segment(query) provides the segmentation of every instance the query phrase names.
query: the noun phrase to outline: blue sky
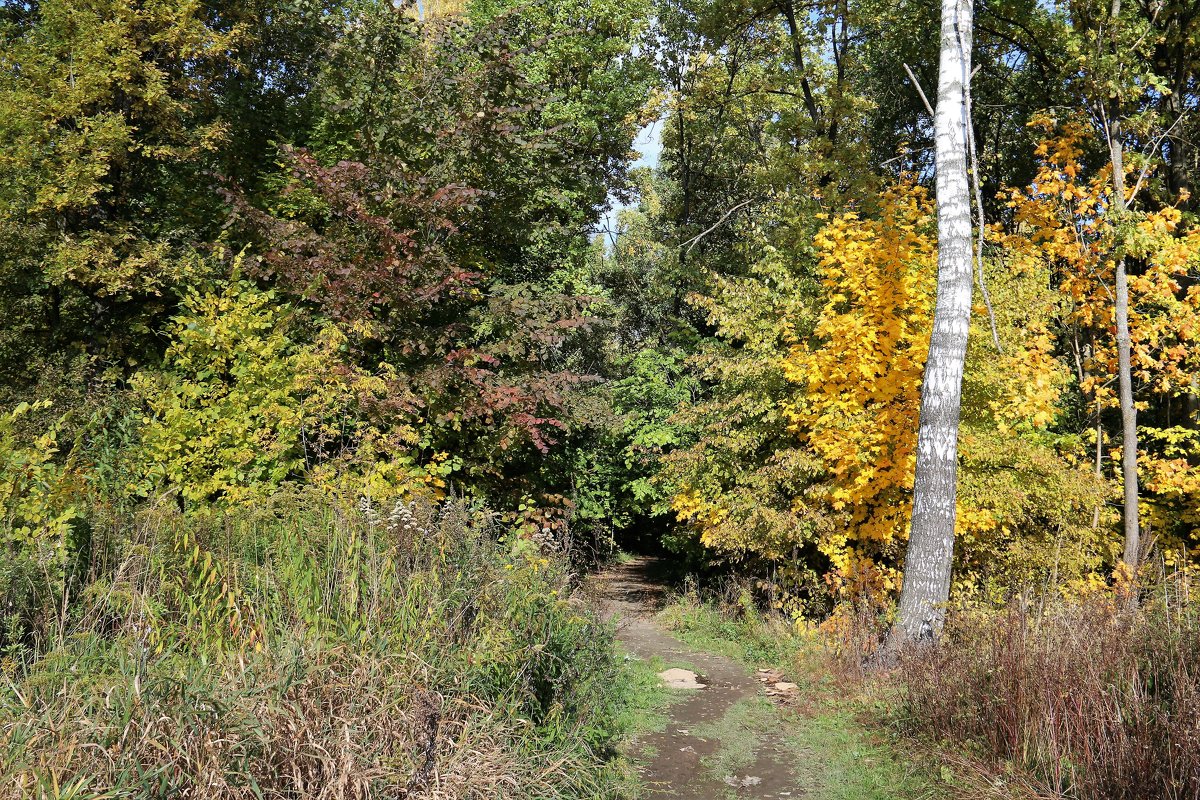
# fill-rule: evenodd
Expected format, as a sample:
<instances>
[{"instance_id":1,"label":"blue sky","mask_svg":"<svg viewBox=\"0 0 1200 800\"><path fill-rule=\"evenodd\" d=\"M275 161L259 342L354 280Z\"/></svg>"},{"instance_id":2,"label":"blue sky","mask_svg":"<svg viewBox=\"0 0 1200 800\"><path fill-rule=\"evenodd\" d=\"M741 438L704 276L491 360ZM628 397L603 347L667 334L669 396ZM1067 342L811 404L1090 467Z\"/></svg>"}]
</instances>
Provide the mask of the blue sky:
<instances>
[{"instance_id":1,"label":"blue sky","mask_svg":"<svg viewBox=\"0 0 1200 800\"><path fill-rule=\"evenodd\" d=\"M640 155L634 166L657 166L662 149L662 142L661 135L662 125L661 121L656 121L641 129L634 141L634 148Z\"/></svg>"},{"instance_id":2,"label":"blue sky","mask_svg":"<svg viewBox=\"0 0 1200 800\"><path fill-rule=\"evenodd\" d=\"M658 165L662 149L662 121L655 121L640 130L633 143L633 149L639 154L639 158L634 162L633 167L654 167ZM607 248L611 248L614 242L617 214L628 206L616 203L615 199L611 198L612 207L600 220L598 226L598 232L604 235Z\"/></svg>"}]
</instances>

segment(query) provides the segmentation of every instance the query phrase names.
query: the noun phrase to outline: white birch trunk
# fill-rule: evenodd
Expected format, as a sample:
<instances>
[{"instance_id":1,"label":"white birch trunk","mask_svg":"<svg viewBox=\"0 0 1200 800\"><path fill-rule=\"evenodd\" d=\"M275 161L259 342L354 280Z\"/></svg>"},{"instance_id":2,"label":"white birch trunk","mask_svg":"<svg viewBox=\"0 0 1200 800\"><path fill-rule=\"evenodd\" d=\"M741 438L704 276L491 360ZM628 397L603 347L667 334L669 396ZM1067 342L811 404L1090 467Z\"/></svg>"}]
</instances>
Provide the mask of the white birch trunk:
<instances>
[{"instance_id":1,"label":"white birch trunk","mask_svg":"<svg viewBox=\"0 0 1200 800\"><path fill-rule=\"evenodd\" d=\"M922 388L911 528L898 614L892 636L894 644L930 638L940 632L949 595L954 543L956 501L957 445L962 385L972 301L972 236L967 161L967 121L964 91L971 71L973 0L942 0L941 47L935 127L936 139L936 193L938 224L938 281L934 322Z\"/></svg>"}]
</instances>

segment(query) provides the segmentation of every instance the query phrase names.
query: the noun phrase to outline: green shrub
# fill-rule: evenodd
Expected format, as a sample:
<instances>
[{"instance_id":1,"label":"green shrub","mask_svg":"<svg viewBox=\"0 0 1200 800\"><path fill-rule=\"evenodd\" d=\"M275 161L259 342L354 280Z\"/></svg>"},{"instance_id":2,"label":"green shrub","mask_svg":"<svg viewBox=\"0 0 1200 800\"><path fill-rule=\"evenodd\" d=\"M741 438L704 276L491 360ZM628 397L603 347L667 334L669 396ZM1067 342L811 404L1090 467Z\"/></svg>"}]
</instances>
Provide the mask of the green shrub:
<instances>
[{"instance_id":1,"label":"green shrub","mask_svg":"<svg viewBox=\"0 0 1200 800\"><path fill-rule=\"evenodd\" d=\"M78 547L77 537L81 513L74 499L75 487L70 468L54 461L58 452L57 428L51 427L24 445L16 431L22 415L50 407L48 401L31 405L23 402L10 412L0 413L0 659L0 672L11 674L26 655L30 636L41 626L45 617L56 615L66 589L69 564Z\"/></svg>"}]
</instances>

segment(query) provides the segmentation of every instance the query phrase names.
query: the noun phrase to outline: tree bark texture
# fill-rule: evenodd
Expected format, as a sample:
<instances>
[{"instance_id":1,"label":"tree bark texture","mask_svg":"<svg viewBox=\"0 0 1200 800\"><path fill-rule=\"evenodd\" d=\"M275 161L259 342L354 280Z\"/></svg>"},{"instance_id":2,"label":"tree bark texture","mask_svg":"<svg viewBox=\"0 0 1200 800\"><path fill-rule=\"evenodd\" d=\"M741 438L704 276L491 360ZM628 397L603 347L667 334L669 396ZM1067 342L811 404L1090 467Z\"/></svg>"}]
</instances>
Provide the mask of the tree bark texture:
<instances>
[{"instance_id":1,"label":"tree bark texture","mask_svg":"<svg viewBox=\"0 0 1200 800\"><path fill-rule=\"evenodd\" d=\"M935 126L936 140L936 193L938 228L938 282L933 328L922 387L911 527L898 614L892 638L896 644L933 637L941 630L950 589L956 510L957 444L963 376L972 301L972 228L967 162L967 116L965 90L971 68L973 2L969 0L943 0L939 76Z\"/></svg>"},{"instance_id":2,"label":"tree bark texture","mask_svg":"<svg viewBox=\"0 0 1200 800\"><path fill-rule=\"evenodd\" d=\"M1123 252L1119 252L1115 270L1115 314L1118 367L1119 402L1122 424L1122 474L1124 489L1123 517L1124 537L1123 561L1132 576L1136 576L1140 555L1139 492L1137 465L1138 454L1137 413L1132 387L1131 360L1131 341L1129 325L1129 293L1126 261ZM1114 118L1109 125L1109 145L1114 184L1112 205L1117 225L1121 224L1125 214L1123 151L1120 122ZM1119 0L1113 2L1113 14L1119 13Z\"/></svg>"}]
</instances>

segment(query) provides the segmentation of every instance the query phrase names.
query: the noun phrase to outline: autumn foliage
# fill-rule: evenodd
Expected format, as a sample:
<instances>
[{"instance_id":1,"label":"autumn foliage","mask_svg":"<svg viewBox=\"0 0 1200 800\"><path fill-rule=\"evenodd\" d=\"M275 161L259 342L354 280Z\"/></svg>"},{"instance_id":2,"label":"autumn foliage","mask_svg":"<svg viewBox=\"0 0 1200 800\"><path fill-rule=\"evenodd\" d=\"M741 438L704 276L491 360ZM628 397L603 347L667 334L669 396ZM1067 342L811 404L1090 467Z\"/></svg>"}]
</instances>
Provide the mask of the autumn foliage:
<instances>
[{"instance_id":1,"label":"autumn foliage","mask_svg":"<svg viewBox=\"0 0 1200 800\"><path fill-rule=\"evenodd\" d=\"M778 368L788 384L778 403L805 477L791 491L788 511L813 524L779 533L781 542L759 535L747 537L745 520L719 496L707 503L696 489L685 489L676 497L675 512L700 528L702 543L726 553L777 558L789 548L812 547L826 560L826 578L838 591L887 593L898 588L898 557L909 519L920 388L932 314L936 252L932 236L933 214L925 191L909 182L883 192L870 208L827 216L814 241L825 300L814 312L810 335L783 349ZM1002 262L991 279L1002 349L998 353L987 337L986 309L978 308L966 379L959 525L962 553L959 581L964 592L986 594L1015 582L1045 580L1053 569L1080 580L1101 579L1106 550L1086 526L1104 491L1067 438L1052 431L1070 376L1054 356L1053 328L1062 304L1045 286L1048 267Z\"/></svg>"}]
</instances>

